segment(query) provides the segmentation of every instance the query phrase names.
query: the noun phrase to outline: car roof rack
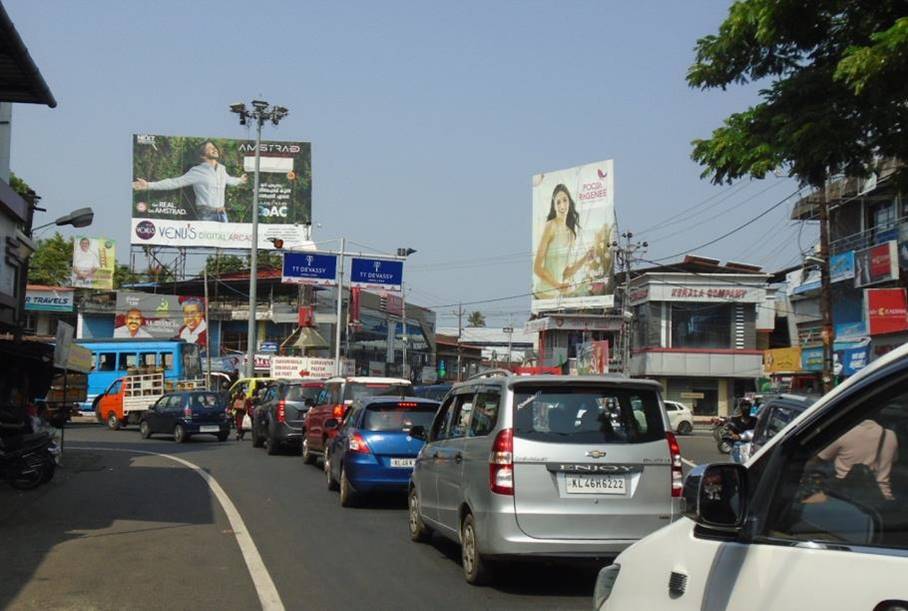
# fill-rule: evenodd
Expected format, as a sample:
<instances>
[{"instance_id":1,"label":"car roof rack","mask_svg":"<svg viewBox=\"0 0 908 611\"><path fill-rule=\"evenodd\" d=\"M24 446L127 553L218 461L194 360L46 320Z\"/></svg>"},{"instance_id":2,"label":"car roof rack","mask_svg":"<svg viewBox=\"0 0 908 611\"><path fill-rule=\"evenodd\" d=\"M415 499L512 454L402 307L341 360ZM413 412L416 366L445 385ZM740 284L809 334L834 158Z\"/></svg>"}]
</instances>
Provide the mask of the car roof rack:
<instances>
[{"instance_id":1,"label":"car roof rack","mask_svg":"<svg viewBox=\"0 0 908 611\"><path fill-rule=\"evenodd\" d=\"M512 371L502 368L492 369L481 372L468 377L466 381L490 377L503 376L510 376L514 375Z\"/></svg>"}]
</instances>

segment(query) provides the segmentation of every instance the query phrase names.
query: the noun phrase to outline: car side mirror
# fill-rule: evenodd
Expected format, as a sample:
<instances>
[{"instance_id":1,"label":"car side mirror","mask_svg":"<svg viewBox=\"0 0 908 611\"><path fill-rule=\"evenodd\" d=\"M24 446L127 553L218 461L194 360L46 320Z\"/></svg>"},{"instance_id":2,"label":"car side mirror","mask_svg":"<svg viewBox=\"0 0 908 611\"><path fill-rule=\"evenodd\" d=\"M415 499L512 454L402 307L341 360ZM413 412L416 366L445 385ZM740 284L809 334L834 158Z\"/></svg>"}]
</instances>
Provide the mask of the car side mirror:
<instances>
[{"instance_id":1,"label":"car side mirror","mask_svg":"<svg viewBox=\"0 0 908 611\"><path fill-rule=\"evenodd\" d=\"M718 463L698 466L689 473L685 481L683 491L684 504L683 515L704 527L731 532L739 530L743 526L748 507L748 471L743 465L731 463Z\"/></svg>"},{"instance_id":2,"label":"car side mirror","mask_svg":"<svg viewBox=\"0 0 908 611\"><path fill-rule=\"evenodd\" d=\"M425 441L427 438L427 432L424 426L419 425L415 425L408 430L408 435L412 438L421 440Z\"/></svg>"},{"instance_id":3,"label":"car side mirror","mask_svg":"<svg viewBox=\"0 0 908 611\"><path fill-rule=\"evenodd\" d=\"M338 428L339 424L337 419L331 418L326 420L323 427L327 430L334 430Z\"/></svg>"}]
</instances>

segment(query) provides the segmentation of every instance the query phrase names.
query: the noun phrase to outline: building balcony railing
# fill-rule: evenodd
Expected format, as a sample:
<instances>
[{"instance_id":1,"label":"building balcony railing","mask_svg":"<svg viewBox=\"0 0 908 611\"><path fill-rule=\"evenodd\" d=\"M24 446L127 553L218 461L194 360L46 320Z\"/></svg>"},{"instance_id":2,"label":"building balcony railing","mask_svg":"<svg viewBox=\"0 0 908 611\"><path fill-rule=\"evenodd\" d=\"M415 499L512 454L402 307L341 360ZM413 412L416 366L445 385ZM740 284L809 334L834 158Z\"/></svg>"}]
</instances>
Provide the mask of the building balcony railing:
<instances>
[{"instance_id":1,"label":"building balcony railing","mask_svg":"<svg viewBox=\"0 0 908 611\"><path fill-rule=\"evenodd\" d=\"M873 227L864 231L844 236L830 242L830 251L833 255L855 250L861 250L885 242L898 239L901 232L905 230L908 225L908 215L883 225Z\"/></svg>"}]
</instances>

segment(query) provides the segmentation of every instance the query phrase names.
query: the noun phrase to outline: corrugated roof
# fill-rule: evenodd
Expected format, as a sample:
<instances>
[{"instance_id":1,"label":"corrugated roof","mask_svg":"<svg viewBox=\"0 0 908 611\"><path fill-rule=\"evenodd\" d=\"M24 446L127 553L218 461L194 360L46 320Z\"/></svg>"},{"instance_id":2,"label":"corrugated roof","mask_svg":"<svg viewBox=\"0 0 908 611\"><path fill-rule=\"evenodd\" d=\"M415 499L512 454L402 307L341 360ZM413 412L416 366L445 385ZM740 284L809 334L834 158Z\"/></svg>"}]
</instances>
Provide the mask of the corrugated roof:
<instances>
[{"instance_id":1,"label":"corrugated roof","mask_svg":"<svg viewBox=\"0 0 908 611\"><path fill-rule=\"evenodd\" d=\"M4 7L0 3L0 101L44 104L52 108L56 107L57 103L48 86L29 53Z\"/></svg>"}]
</instances>

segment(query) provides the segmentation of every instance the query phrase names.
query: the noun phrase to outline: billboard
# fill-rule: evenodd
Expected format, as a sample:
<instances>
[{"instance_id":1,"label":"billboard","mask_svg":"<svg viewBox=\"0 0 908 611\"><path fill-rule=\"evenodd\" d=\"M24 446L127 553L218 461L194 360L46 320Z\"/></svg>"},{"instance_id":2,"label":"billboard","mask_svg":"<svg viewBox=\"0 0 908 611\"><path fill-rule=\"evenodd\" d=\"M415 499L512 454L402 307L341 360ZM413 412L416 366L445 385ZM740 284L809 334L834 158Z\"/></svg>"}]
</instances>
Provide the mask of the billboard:
<instances>
[{"instance_id":1,"label":"billboard","mask_svg":"<svg viewBox=\"0 0 908 611\"><path fill-rule=\"evenodd\" d=\"M115 241L102 238L92 238L84 236L77 236L73 243L73 253L71 283L72 287L105 290L112 290L114 271L116 266L115 247Z\"/></svg>"},{"instance_id":2,"label":"billboard","mask_svg":"<svg viewBox=\"0 0 908 611\"><path fill-rule=\"evenodd\" d=\"M327 286L336 285L337 254L328 254L313 252L302 253L298 252L285 252L283 256L282 269L282 283Z\"/></svg>"},{"instance_id":3,"label":"billboard","mask_svg":"<svg viewBox=\"0 0 908 611\"><path fill-rule=\"evenodd\" d=\"M802 362L802 352L800 347L790 347L765 350L763 356L763 374L786 373L797 372L801 370Z\"/></svg>"},{"instance_id":4,"label":"billboard","mask_svg":"<svg viewBox=\"0 0 908 611\"><path fill-rule=\"evenodd\" d=\"M894 239L866 249L855 252L855 287L861 287L897 279L899 275L899 262L897 250L897 243Z\"/></svg>"},{"instance_id":5,"label":"billboard","mask_svg":"<svg viewBox=\"0 0 908 611\"><path fill-rule=\"evenodd\" d=\"M616 219L614 207L614 189L613 160L608 160L559 171L534 175L532 194L533 312L567 308L576 309L614 307L613 255L609 246L616 230Z\"/></svg>"},{"instance_id":6,"label":"billboard","mask_svg":"<svg viewBox=\"0 0 908 611\"><path fill-rule=\"evenodd\" d=\"M25 302L25 310L30 311L73 312L74 308L74 291L68 288L52 287L47 287L35 285L28 285L27 288Z\"/></svg>"},{"instance_id":7,"label":"billboard","mask_svg":"<svg viewBox=\"0 0 908 611\"><path fill-rule=\"evenodd\" d=\"M401 291L403 268L403 261L372 258L355 257L351 258L350 287L371 288Z\"/></svg>"},{"instance_id":8,"label":"billboard","mask_svg":"<svg viewBox=\"0 0 908 611\"><path fill-rule=\"evenodd\" d=\"M255 154L255 140L137 134L133 136L132 221L131 244L187 247L250 248ZM310 143L266 141L260 146L259 248L273 248L270 239L282 239L287 248L307 246L305 226L311 224L311 201L312 187Z\"/></svg>"},{"instance_id":9,"label":"billboard","mask_svg":"<svg viewBox=\"0 0 908 611\"><path fill-rule=\"evenodd\" d=\"M891 289L864 289L866 311L865 318L867 322L868 333L872 336L908 330L908 302L905 288L895 288Z\"/></svg>"},{"instance_id":10,"label":"billboard","mask_svg":"<svg viewBox=\"0 0 908 611\"><path fill-rule=\"evenodd\" d=\"M205 301L200 297L156 294L122 291L117 291L115 326L113 334L114 338L181 339L200 346L207 346L207 322L205 318Z\"/></svg>"}]
</instances>

